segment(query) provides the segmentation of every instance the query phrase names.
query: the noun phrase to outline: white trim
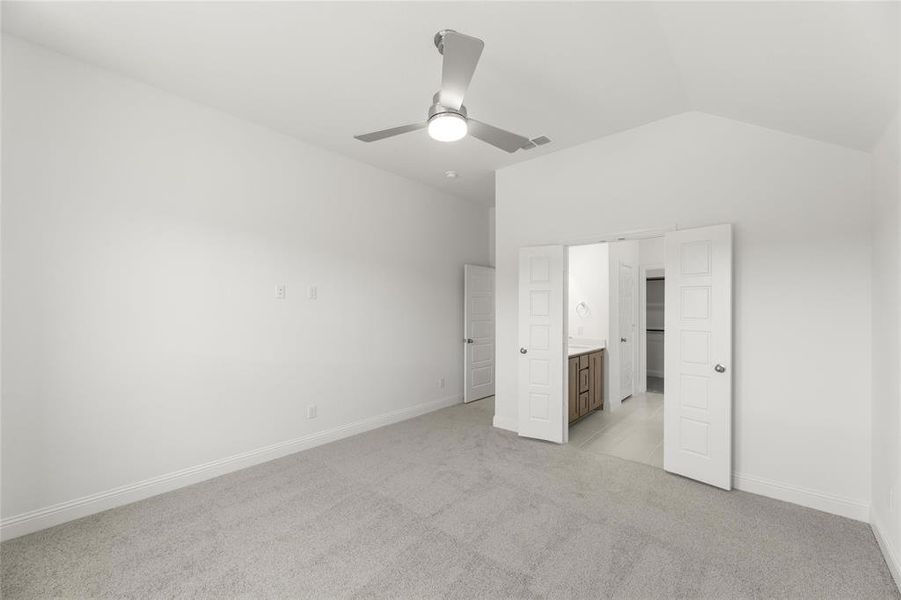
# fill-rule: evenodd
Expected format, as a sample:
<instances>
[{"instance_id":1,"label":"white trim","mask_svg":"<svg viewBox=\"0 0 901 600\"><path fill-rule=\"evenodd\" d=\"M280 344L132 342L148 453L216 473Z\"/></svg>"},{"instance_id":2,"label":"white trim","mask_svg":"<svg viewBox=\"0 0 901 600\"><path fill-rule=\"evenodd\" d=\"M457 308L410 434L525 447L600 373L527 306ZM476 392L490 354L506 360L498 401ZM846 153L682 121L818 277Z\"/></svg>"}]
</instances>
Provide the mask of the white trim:
<instances>
[{"instance_id":1,"label":"white trim","mask_svg":"<svg viewBox=\"0 0 901 600\"><path fill-rule=\"evenodd\" d=\"M884 529L875 511L870 511L870 525L875 537L882 552L887 565L894 579L896 585L901 591L901 555L898 550L892 547L888 538L883 533Z\"/></svg>"},{"instance_id":2,"label":"white trim","mask_svg":"<svg viewBox=\"0 0 901 600\"><path fill-rule=\"evenodd\" d=\"M679 230L679 226L675 224L657 228L633 230L625 232L615 233L607 233L595 236L565 237L563 240L559 239L528 245L559 245L570 246L587 245L620 241L638 240L650 238L661 237L670 232Z\"/></svg>"},{"instance_id":3,"label":"white trim","mask_svg":"<svg viewBox=\"0 0 901 600\"><path fill-rule=\"evenodd\" d=\"M496 414L493 419L493 426L497 428L518 433L518 423L517 419L513 419Z\"/></svg>"},{"instance_id":4,"label":"white trim","mask_svg":"<svg viewBox=\"0 0 901 600\"><path fill-rule=\"evenodd\" d=\"M94 494L0 520L0 540L7 540L143 499L311 448L461 403L463 396L457 395L423 403L364 419L329 429L202 464Z\"/></svg>"},{"instance_id":5,"label":"white trim","mask_svg":"<svg viewBox=\"0 0 901 600\"><path fill-rule=\"evenodd\" d=\"M789 484L735 472L733 476L733 484L736 489L764 496L860 521L867 522L869 515L869 505L866 501L846 498Z\"/></svg>"}]
</instances>

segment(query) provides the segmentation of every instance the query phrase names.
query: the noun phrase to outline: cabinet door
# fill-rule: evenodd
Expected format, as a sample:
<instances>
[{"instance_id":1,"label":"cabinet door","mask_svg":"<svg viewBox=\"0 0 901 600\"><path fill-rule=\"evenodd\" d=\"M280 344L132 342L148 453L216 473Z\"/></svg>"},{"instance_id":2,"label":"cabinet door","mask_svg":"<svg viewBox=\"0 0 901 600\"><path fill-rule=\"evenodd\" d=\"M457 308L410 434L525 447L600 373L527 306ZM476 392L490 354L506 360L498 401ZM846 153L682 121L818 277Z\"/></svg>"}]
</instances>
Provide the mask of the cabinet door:
<instances>
[{"instance_id":1,"label":"cabinet door","mask_svg":"<svg viewBox=\"0 0 901 600\"><path fill-rule=\"evenodd\" d=\"M602 408L604 403L604 361L605 355L603 350L591 355L592 360L591 379L591 388L592 392L591 405L592 410Z\"/></svg>"},{"instance_id":2,"label":"cabinet door","mask_svg":"<svg viewBox=\"0 0 901 600\"><path fill-rule=\"evenodd\" d=\"M579 384L578 380L579 366L578 358L570 358L568 365L568 413L570 423L579 417L578 396L579 392L578 388Z\"/></svg>"},{"instance_id":3,"label":"cabinet door","mask_svg":"<svg viewBox=\"0 0 901 600\"><path fill-rule=\"evenodd\" d=\"M594 410L596 407L596 391L594 387L594 372L596 368L596 360L595 353L588 355L589 361L588 375L589 379L589 406L590 410Z\"/></svg>"},{"instance_id":4,"label":"cabinet door","mask_svg":"<svg viewBox=\"0 0 901 600\"><path fill-rule=\"evenodd\" d=\"M579 395L579 416L586 414L590 411L589 398L589 392L584 392Z\"/></svg>"}]
</instances>

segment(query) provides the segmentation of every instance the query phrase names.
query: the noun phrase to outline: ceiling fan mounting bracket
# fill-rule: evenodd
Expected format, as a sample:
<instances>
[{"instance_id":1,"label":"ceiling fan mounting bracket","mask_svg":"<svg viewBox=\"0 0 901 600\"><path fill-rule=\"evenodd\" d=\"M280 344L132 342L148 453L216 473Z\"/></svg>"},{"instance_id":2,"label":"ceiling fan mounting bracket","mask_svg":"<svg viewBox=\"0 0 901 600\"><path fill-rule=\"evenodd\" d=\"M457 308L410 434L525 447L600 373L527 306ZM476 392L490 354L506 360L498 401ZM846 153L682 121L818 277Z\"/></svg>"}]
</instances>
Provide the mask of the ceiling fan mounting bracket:
<instances>
[{"instance_id":1,"label":"ceiling fan mounting bracket","mask_svg":"<svg viewBox=\"0 0 901 600\"><path fill-rule=\"evenodd\" d=\"M434 43L440 54L444 54L444 38L447 33L456 31L449 29L444 29L437 32L434 37Z\"/></svg>"}]
</instances>

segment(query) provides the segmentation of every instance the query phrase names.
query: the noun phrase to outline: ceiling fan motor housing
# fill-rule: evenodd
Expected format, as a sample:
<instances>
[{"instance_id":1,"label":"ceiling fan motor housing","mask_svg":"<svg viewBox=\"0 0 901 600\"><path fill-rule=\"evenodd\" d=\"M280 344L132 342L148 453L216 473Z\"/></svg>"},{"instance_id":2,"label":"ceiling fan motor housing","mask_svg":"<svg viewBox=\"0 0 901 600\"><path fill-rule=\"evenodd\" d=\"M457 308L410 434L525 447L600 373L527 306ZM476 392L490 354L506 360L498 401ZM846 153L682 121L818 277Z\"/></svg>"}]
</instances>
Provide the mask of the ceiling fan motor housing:
<instances>
[{"instance_id":1,"label":"ceiling fan motor housing","mask_svg":"<svg viewBox=\"0 0 901 600\"><path fill-rule=\"evenodd\" d=\"M433 103L430 107L428 113L428 120L430 120L436 116L442 114L450 113L458 115L466 119L467 117L467 112L465 106L461 105L459 109L453 109L441 105L439 100L440 92L436 92L433 98Z\"/></svg>"}]
</instances>

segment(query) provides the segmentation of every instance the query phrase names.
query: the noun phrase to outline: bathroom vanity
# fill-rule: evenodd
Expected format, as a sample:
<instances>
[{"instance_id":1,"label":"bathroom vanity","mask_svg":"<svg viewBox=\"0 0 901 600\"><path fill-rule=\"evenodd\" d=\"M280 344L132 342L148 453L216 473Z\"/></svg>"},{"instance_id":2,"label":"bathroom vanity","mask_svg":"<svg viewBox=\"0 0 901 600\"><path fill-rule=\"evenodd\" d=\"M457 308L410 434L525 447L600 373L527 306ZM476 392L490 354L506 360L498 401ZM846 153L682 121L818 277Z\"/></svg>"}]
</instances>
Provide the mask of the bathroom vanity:
<instances>
[{"instance_id":1,"label":"bathroom vanity","mask_svg":"<svg viewBox=\"0 0 901 600\"><path fill-rule=\"evenodd\" d=\"M605 352L604 348L570 346L568 357L568 420L570 424L594 410L602 409L604 400L604 366Z\"/></svg>"}]
</instances>

